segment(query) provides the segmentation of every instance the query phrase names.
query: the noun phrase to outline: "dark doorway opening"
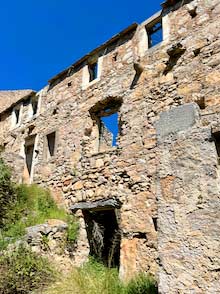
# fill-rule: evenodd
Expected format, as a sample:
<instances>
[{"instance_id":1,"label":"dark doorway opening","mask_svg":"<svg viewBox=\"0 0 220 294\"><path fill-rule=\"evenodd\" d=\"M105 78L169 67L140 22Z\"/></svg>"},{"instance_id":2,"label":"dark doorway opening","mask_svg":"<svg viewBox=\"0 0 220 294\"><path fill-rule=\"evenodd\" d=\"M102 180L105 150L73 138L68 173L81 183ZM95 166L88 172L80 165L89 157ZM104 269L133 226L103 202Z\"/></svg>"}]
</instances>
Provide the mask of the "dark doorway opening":
<instances>
[{"instance_id":1,"label":"dark doorway opening","mask_svg":"<svg viewBox=\"0 0 220 294\"><path fill-rule=\"evenodd\" d=\"M27 171L28 169L29 176L31 176L32 166L33 162L34 150L35 140L35 136L32 136L28 138L25 141L25 156Z\"/></svg>"},{"instance_id":2,"label":"dark doorway opening","mask_svg":"<svg viewBox=\"0 0 220 294\"><path fill-rule=\"evenodd\" d=\"M26 156L26 163L29 174L29 175L31 174L32 164L33 159L34 145L28 145L30 146L26 146L25 150Z\"/></svg>"},{"instance_id":3,"label":"dark doorway opening","mask_svg":"<svg viewBox=\"0 0 220 294\"><path fill-rule=\"evenodd\" d=\"M120 263L120 252L121 234L118 222L117 210L113 209L103 210L98 211L84 210L83 212L86 225L87 234L90 247L90 255L107 266L110 267L119 267Z\"/></svg>"}]
</instances>

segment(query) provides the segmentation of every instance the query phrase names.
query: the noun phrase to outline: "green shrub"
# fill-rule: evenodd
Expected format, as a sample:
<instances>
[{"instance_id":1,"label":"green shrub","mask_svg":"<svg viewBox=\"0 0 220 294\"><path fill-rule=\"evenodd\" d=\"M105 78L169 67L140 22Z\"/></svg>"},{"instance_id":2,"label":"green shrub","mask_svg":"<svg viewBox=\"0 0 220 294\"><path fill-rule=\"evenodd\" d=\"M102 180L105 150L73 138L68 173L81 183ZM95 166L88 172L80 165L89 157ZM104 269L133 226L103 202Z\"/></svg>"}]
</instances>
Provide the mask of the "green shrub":
<instances>
[{"instance_id":1,"label":"green shrub","mask_svg":"<svg viewBox=\"0 0 220 294\"><path fill-rule=\"evenodd\" d=\"M5 237L16 238L23 236L25 233L25 228L31 226L44 223L49 219L53 218L62 220L67 221L68 216L64 209L58 208L56 204L50 195L49 191L42 188L40 186L34 185L26 186L28 185L21 185L17 186L16 191L16 202L10 211L8 219L4 226L2 233Z\"/></svg>"},{"instance_id":2,"label":"green shrub","mask_svg":"<svg viewBox=\"0 0 220 294\"><path fill-rule=\"evenodd\" d=\"M68 234L67 241L70 246L74 243L77 237L78 225L74 217L70 215L63 209L58 207L55 202L51 196L49 191L37 185L30 185L30 186L22 184L14 188L16 201L8 208L7 213L7 221L5 218L4 225L0 230L0 249L3 249L7 247L8 243L11 243L25 235L25 228L39 224L45 223L49 219L59 219L64 221L68 223Z\"/></svg>"},{"instance_id":3,"label":"green shrub","mask_svg":"<svg viewBox=\"0 0 220 294\"><path fill-rule=\"evenodd\" d=\"M137 276L137 277L130 281L126 288L126 294L157 294L158 292L156 284L153 278L144 274L141 274Z\"/></svg>"},{"instance_id":4,"label":"green shrub","mask_svg":"<svg viewBox=\"0 0 220 294\"><path fill-rule=\"evenodd\" d=\"M23 218L27 224L29 226L42 223L48 219L55 218L65 220L67 219L67 214L64 209L58 208L55 202L51 196L49 191L35 184L29 186L25 185L19 185L17 188L17 195L18 200L16 209L17 219ZM30 216L30 211L32 213Z\"/></svg>"},{"instance_id":5,"label":"green shrub","mask_svg":"<svg viewBox=\"0 0 220 294\"><path fill-rule=\"evenodd\" d=\"M26 247L21 245L13 251L4 252L0 257L0 294L24 294L29 293L34 290L44 287L54 280L55 276L55 272L51 267L46 259L38 256Z\"/></svg>"},{"instance_id":6,"label":"green shrub","mask_svg":"<svg viewBox=\"0 0 220 294\"><path fill-rule=\"evenodd\" d=\"M14 186L12 182L11 181L11 174L9 169L4 163L2 159L0 157L0 209L0 229L4 227L5 225L10 219L9 210L10 212L17 199Z\"/></svg>"},{"instance_id":7,"label":"green shrub","mask_svg":"<svg viewBox=\"0 0 220 294\"><path fill-rule=\"evenodd\" d=\"M68 226L67 233L67 242L71 244L73 244L76 240L78 236L79 225L74 216L68 216L67 222Z\"/></svg>"}]
</instances>

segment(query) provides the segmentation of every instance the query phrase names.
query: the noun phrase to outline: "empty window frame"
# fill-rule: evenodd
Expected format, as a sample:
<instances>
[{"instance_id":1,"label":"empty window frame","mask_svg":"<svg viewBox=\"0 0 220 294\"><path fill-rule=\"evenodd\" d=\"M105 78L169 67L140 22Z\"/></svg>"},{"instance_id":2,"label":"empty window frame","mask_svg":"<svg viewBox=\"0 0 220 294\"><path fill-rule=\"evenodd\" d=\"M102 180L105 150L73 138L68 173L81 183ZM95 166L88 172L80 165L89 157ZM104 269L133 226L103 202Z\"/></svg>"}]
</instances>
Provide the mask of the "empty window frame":
<instances>
[{"instance_id":1,"label":"empty window frame","mask_svg":"<svg viewBox=\"0 0 220 294\"><path fill-rule=\"evenodd\" d=\"M100 80L101 75L101 71L102 67L103 56L100 56L96 55L88 58L88 59L84 65L83 67L82 82L82 89L86 89L87 87L92 85Z\"/></svg>"},{"instance_id":2,"label":"empty window frame","mask_svg":"<svg viewBox=\"0 0 220 294\"><path fill-rule=\"evenodd\" d=\"M15 124L18 124L19 123L20 113L20 108L16 108L18 109L15 109L14 114L15 112Z\"/></svg>"},{"instance_id":3,"label":"empty window frame","mask_svg":"<svg viewBox=\"0 0 220 294\"><path fill-rule=\"evenodd\" d=\"M113 147L117 146L117 142L120 131L119 120L119 111L121 104L121 102L117 101L112 101L111 103L107 104L108 105L101 110L97 113L97 115L96 120L98 125L99 131L98 130L99 136L98 151L100 152L105 151L112 148Z\"/></svg>"},{"instance_id":4,"label":"empty window frame","mask_svg":"<svg viewBox=\"0 0 220 294\"><path fill-rule=\"evenodd\" d=\"M102 146L102 145L106 146L113 147L117 145L117 139L119 131L118 120L118 112L114 112L114 113L107 116L100 117L99 132L99 148L103 147Z\"/></svg>"},{"instance_id":5,"label":"empty window frame","mask_svg":"<svg viewBox=\"0 0 220 294\"><path fill-rule=\"evenodd\" d=\"M98 78L98 61L95 62L90 64L88 64L89 78L89 82L91 82L96 79Z\"/></svg>"},{"instance_id":6,"label":"empty window frame","mask_svg":"<svg viewBox=\"0 0 220 294\"><path fill-rule=\"evenodd\" d=\"M39 101L38 97L32 97L31 102L31 106L32 114L33 116L37 114L38 110L38 99Z\"/></svg>"},{"instance_id":7,"label":"empty window frame","mask_svg":"<svg viewBox=\"0 0 220 294\"><path fill-rule=\"evenodd\" d=\"M151 48L163 41L163 33L162 22L162 18L160 17L155 20L148 25L147 24L146 28L148 39L148 48Z\"/></svg>"},{"instance_id":8,"label":"empty window frame","mask_svg":"<svg viewBox=\"0 0 220 294\"><path fill-rule=\"evenodd\" d=\"M46 160L48 160L54 156L56 151L56 133L54 130L54 132L47 134L45 138L45 154Z\"/></svg>"},{"instance_id":9,"label":"empty window frame","mask_svg":"<svg viewBox=\"0 0 220 294\"><path fill-rule=\"evenodd\" d=\"M26 166L28 173L29 178L31 177L32 173L33 164L34 154L35 138L35 136L31 137L30 137L25 140L25 160Z\"/></svg>"},{"instance_id":10,"label":"empty window frame","mask_svg":"<svg viewBox=\"0 0 220 294\"><path fill-rule=\"evenodd\" d=\"M13 124L12 122L13 127L18 126L20 123L21 119L22 105L20 105L16 106L13 110L12 114Z\"/></svg>"},{"instance_id":11,"label":"empty window frame","mask_svg":"<svg viewBox=\"0 0 220 294\"><path fill-rule=\"evenodd\" d=\"M122 104L122 99L118 98L110 97L96 103L90 110L90 115L93 122L93 126L90 131L89 135L91 135L91 150L93 149L95 153L98 152L104 152L109 150L118 145L121 132L121 121L120 108Z\"/></svg>"},{"instance_id":12,"label":"empty window frame","mask_svg":"<svg viewBox=\"0 0 220 294\"><path fill-rule=\"evenodd\" d=\"M220 164L220 131L213 134L213 136L214 140L217 153L218 161L217 159L219 166Z\"/></svg>"}]
</instances>

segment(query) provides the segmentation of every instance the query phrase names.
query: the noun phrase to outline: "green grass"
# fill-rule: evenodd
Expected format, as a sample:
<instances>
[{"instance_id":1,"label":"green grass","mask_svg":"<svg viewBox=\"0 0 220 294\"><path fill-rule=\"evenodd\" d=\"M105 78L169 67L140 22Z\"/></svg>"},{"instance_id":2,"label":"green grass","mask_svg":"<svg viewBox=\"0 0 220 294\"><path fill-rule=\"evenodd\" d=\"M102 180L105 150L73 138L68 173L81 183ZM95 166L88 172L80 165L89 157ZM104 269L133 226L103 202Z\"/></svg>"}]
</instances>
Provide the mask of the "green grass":
<instances>
[{"instance_id":1,"label":"green grass","mask_svg":"<svg viewBox=\"0 0 220 294\"><path fill-rule=\"evenodd\" d=\"M69 294L73 293L80 294L143 294L157 294L157 288L154 280L150 277L143 274L138 275L136 278L126 285L119 280L118 273L117 269L111 269L107 268L103 265L93 260L88 261L83 267L78 269L74 268L70 274L66 277L61 276L58 282L54 284L43 292L46 294Z\"/></svg>"},{"instance_id":2,"label":"green grass","mask_svg":"<svg viewBox=\"0 0 220 294\"><path fill-rule=\"evenodd\" d=\"M43 224L49 219L57 219L62 220L68 223L68 240L72 242L76 240L77 234L77 224L73 216L68 215L64 209L58 207L55 202L52 198L49 191L44 189L40 186L34 185L26 186L28 185L20 185L15 188L16 200L8 213L7 221L4 226L0 231L0 248L4 248L7 244L16 240L25 235L25 228L39 224Z\"/></svg>"}]
</instances>

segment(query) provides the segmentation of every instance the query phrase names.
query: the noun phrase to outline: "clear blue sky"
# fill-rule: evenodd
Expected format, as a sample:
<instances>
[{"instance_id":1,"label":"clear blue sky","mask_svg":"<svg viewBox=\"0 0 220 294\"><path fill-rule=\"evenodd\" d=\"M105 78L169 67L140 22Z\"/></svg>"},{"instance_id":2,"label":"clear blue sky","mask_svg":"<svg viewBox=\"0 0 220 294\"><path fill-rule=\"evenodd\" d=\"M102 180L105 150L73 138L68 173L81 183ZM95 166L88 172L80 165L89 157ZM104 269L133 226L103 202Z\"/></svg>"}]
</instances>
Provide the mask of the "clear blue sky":
<instances>
[{"instance_id":1,"label":"clear blue sky","mask_svg":"<svg viewBox=\"0 0 220 294\"><path fill-rule=\"evenodd\" d=\"M90 1L86 0L82 1L76 0L6 0L1 2L0 7L1 14L0 19L0 90L32 88L31 89L38 90L47 84L48 79L49 79L81 57L114 35L134 22L140 23L160 9L160 4L163 0L144 0L134 1L130 0Z\"/></svg>"}]
</instances>

